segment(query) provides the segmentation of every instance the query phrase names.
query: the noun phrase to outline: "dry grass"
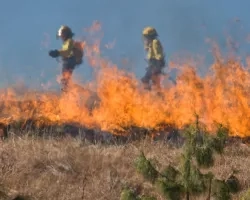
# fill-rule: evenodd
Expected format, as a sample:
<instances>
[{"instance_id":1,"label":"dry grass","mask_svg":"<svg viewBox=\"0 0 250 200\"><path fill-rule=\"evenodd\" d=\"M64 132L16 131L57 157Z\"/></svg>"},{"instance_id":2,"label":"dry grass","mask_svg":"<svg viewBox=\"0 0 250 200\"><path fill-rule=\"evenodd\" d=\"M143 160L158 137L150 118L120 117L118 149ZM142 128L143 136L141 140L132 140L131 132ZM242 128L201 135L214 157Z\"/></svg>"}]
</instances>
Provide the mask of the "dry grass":
<instances>
[{"instance_id":1,"label":"dry grass","mask_svg":"<svg viewBox=\"0 0 250 200\"><path fill-rule=\"evenodd\" d=\"M174 148L162 143L152 143L146 140L125 145L117 146L92 145L84 144L79 140L70 138L49 140L33 138L12 138L4 142L0 146L0 183L4 188L8 188L32 197L32 199L51 200L82 200L80 199L89 200L115 200L119 199L121 190L124 184L139 185L147 188L141 191L157 195L159 199L163 199L159 195L155 193L151 185L143 180L141 176L137 174L133 166L133 161L139 153L139 149L143 149L147 157L154 158L161 168L169 163L178 164L181 150ZM226 154L222 157L218 157L215 166L213 170L219 177L224 178L234 169L240 170L238 175L244 190L250 186L250 147L240 144L226 147ZM239 199L235 195L234 199Z\"/></svg>"}]
</instances>

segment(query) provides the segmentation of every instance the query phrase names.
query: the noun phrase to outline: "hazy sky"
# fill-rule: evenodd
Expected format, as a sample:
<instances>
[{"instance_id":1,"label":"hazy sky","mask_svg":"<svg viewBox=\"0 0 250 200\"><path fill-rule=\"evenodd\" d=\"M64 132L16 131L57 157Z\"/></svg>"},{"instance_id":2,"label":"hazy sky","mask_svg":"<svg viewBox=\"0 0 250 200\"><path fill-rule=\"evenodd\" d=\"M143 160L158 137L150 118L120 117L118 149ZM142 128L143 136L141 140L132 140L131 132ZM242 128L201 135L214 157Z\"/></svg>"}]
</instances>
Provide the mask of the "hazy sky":
<instances>
[{"instance_id":1,"label":"hazy sky","mask_svg":"<svg viewBox=\"0 0 250 200\"><path fill-rule=\"evenodd\" d=\"M205 55L209 54L209 46L204 42L207 37L216 39L221 47L225 47L225 39L226 35L230 35L238 42L242 45L240 54L244 56L250 51L249 45L246 41L246 37L250 31L250 26L248 22L250 16L249 12L250 4L250 0L208 0L111 0L24 0L1 0L0 13L0 71L0 85L12 83L15 78L23 79L27 82L31 81L34 86L47 81L55 81L56 75L60 72L58 68L58 64L55 60L48 56L48 49L60 48L61 42L56 40L55 36L58 29L62 24L66 24L72 27L77 36L83 36L83 28L90 26L94 20L99 20L103 26L104 36L104 43L111 42L115 39L116 43L114 49L103 53L110 56L112 60L117 61L122 58L128 58L133 64L131 65L137 76L142 76L145 70L144 54L141 37L141 31L147 24L156 27L158 31L166 52L166 56L169 57L181 52L188 52L192 54L198 54ZM77 73L82 75L83 79L88 79L92 69L86 64L77 69ZM50 39L49 47L45 48L41 42L45 40L45 34L49 34ZM235 18L242 20L235 23Z\"/></svg>"}]
</instances>

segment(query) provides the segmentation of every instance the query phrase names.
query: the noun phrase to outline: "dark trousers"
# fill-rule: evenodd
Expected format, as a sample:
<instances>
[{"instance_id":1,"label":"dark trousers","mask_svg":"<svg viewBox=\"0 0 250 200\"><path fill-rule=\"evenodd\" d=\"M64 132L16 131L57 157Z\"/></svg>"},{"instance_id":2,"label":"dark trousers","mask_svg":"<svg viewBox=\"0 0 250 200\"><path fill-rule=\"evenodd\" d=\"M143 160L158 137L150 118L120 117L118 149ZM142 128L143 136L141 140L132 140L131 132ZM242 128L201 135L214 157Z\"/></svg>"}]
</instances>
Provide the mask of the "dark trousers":
<instances>
[{"instance_id":1,"label":"dark trousers","mask_svg":"<svg viewBox=\"0 0 250 200\"><path fill-rule=\"evenodd\" d=\"M149 61L149 65L144 76L143 76L141 80L145 85L146 89L150 89L150 81L152 81L152 84L158 88L160 87L160 75L162 74L162 70L164 66L162 61L155 60L153 61Z\"/></svg>"},{"instance_id":2,"label":"dark trousers","mask_svg":"<svg viewBox=\"0 0 250 200\"><path fill-rule=\"evenodd\" d=\"M76 62L74 57L70 57L70 58L63 59L62 68L62 73L61 84L62 88L60 88L64 91L67 91L72 77L73 72L76 66Z\"/></svg>"}]
</instances>

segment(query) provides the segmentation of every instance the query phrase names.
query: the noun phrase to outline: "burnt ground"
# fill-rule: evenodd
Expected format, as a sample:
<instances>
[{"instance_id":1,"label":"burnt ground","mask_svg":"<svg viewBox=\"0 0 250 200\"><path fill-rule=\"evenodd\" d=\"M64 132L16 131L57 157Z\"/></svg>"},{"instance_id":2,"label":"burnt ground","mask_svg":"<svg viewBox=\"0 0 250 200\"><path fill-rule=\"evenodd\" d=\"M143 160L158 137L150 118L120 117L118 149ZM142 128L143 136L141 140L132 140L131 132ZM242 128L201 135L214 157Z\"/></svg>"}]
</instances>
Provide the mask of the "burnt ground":
<instances>
[{"instance_id":1,"label":"burnt ground","mask_svg":"<svg viewBox=\"0 0 250 200\"><path fill-rule=\"evenodd\" d=\"M29 120L14 122L7 124L0 123L0 135L1 139L6 139L12 135L21 136L26 135L40 137L44 139L47 138L61 138L71 136L69 137L77 138L89 143L93 144L102 143L100 144L119 145L126 144L134 141L138 141L142 140L146 138L151 138L152 141L161 141L165 143L170 143L176 146L182 146L185 139L183 136L183 130L177 129L174 125L168 124L163 124L159 125L157 129L148 129L134 126L128 127L123 127L124 131L116 131L115 134L108 132L102 131L98 128L94 129L87 128L79 124L73 123L55 124L51 122L46 121L42 124L39 118L39 126L37 126L36 120L28 119ZM241 138L239 137L228 137L227 141L228 143L241 142L244 144L250 144L250 137Z\"/></svg>"}]
</instances>

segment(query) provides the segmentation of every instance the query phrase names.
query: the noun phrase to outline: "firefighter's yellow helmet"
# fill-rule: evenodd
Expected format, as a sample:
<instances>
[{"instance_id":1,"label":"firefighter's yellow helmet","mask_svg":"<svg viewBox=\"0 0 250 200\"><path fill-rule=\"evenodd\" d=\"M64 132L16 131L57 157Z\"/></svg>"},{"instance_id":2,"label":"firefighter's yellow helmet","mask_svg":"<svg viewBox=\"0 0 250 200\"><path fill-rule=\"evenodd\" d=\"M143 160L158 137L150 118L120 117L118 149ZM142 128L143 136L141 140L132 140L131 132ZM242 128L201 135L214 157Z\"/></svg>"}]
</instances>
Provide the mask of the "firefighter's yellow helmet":
<instances>
[{"instance_id":1,"label":"firefighter's yellow helmet","mask_svg":"<svg viewBox=\"0 0 250 200\"><path fill-rule=\"evenodd\" d=\"M145 36L158 36L158 34L155 28L149 26L144 28L142 33L144 37Z\"/></svg>"},{"instance_id":2,"label":"firefighter's yellow helmet","mask_svg":"<svg viewBox=\"0 0 250 200\"><path fill-rule=\"evenodd\" d=\"M73 37L74 33L72 32L71 28L65 25L62 25L59 29L57 35L57 37L61 37L63 35L67 37L71 37L69 38Z\"/></svg>"}]
</instances>

